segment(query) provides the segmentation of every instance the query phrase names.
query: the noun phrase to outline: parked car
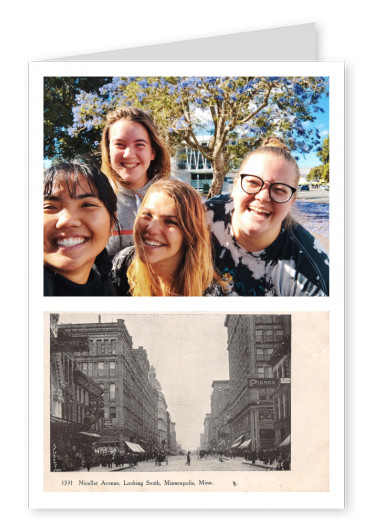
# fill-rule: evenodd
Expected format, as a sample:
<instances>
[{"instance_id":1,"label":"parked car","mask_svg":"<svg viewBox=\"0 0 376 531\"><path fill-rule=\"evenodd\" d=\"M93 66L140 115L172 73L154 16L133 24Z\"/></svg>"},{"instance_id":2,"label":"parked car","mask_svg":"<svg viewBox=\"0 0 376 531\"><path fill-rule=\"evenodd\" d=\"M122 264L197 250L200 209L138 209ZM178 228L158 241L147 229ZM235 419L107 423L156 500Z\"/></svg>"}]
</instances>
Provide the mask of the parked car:
<instances>
[{"instance_id":1,"label":"parked car","mask_svg":"<svg viewBox=\"0 0 376 531\"><path fill-rule=\"evenodd\" d=\"M302 185L300 189L302 191L309 191L309 189L310 189L308 184L304 184L306 185Z\"/></svg>"},{"instance_id":2,"label":"parked car","mask_svg":"<svg viewBox=\"0 0 376 531\"><path fill-rule=\"evenodd\" d=\"M322 190L329 191L329 185L327 184L325 185L321 185L320 188Z\"/></svg>"}]
</instances>

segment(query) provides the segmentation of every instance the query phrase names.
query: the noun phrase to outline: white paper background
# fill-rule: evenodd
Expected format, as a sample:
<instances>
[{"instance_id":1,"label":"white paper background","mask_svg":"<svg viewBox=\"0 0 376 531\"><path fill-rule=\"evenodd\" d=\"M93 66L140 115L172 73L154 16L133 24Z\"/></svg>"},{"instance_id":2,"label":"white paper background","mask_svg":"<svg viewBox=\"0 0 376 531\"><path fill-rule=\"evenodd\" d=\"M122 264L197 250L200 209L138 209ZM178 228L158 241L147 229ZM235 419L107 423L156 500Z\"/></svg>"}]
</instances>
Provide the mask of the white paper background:
<instances>
[{"instance_id":1,"label":"white paper background","mask_svg":"<svg viewBox=\"0 0 376 531\"><path fill-rule=\"evenodd\" d=\"M2 486L7 495L3 500L3 521L12 521L14 526L59 530L71 526L92 526L94 518L98 525L145 525L160 529L186 522L187 528L201 523L202 527L214 524L217 529L225 529L229 526L251 524L282 529L315 529L319 526L339 525L343 529L362 528L373 513L373 417L375 358L371 335L373 327L375 287L368 281L369 269L372 273L375 251L368 248L373 240L373 207L368 187L375 178L372 159L374 132L372 94L366 92L375 85L374 58L374 20L369 2L362 0L342 10L337 3L318 0L314 3L292 0L288 4L273 0L265 4L239 0L236 4L212 7L212 3L193 0L178 10L175 1L163 1L128 5L125 1L113 0L110 5L94 0L88 2L66 1L62 4L36 0L31 3L6 3L2 8L3 31L1 35L2 65L1 99L2 103L3 202L1 212L3 255L1 270L4 287L1 298L5 311L2 316L3 357L6 361L2 382L2 423L1 454L8 457L2 465ZM27 459L25 420L27 416L26 330L26 252L17 250L25 247L27 199L25 193L27 166L27 61L184 39L304 23L315 21L317 25L317 57L321 60L345 60L347 64L347 148L346 152L347 172L347 341L348 345L347 378L347 451L347 511L271 512L223 512L177 513L135 512L126 514L119 512L31 512L26 509ZM10 231L17 224L19 230Z\"/></svg>"},{"instance_id":2,"label":"white paper background","mask_svg":"<svg viewBox=\"0 0 376 531\"><path fill-rule=\"evenodd\" d=\"M343 504L343 413L342 406L343 384L343 160L343 64L328 62L254 63L250 62L200 63L116 63L62 63L40 62L30 64L30 137L29 141L30 159L30 276L33 280L29 289L31 311L29 320L30 330L30 360L39 356L43 349L42 311L48 309L57 312L65 310L119 311L123 310L132 311L232 311L239 312L256 311L330 311L330 480L329 494L319 496L312 494L305 480L305 487L300 486L299 490L308 491L303 495L291 491L289 495L272 493L248 492L245 496L241 494L218 493L214 498L205 494L190 495L185 492L177 498L168 494L159 502L163 507L244 508L252 507L291 508L341 508ZM121 75L125 70L128 75L242 75L324 76L329 78L330 90L330 105L331 171L334 176L331 181L330 214L331 266L330 297L307 298L303 297L287 298L230 297L219 301L214 298L167 298L161 301L157 297L147 300L139 298L129 299L119 298L104 300L81 298L73 302L71 298L43 298L41 261L42 251L42 199L36 176L42 175L42 160L39 154L43 149L42 113L43 93L43 76L60 75L104 75L105 71L112 75ZM63 492L52 495L43 493L42 478L43 461L40 450L43 445L43 393L43 374L38 364L30 363L30 423L35 428L30 439L30 452L33 457L30 463L30 504L32 508L122 507L122 497L114 494L110 497L102 493L73 496ZM156 493L143 493L142 496L127 494L127 503L134 507L155 507ZM314 386L310 388L307 381L307 396L314 391ZM310 429L317 430L314 422Z\"/></svg>"}]
</instances>

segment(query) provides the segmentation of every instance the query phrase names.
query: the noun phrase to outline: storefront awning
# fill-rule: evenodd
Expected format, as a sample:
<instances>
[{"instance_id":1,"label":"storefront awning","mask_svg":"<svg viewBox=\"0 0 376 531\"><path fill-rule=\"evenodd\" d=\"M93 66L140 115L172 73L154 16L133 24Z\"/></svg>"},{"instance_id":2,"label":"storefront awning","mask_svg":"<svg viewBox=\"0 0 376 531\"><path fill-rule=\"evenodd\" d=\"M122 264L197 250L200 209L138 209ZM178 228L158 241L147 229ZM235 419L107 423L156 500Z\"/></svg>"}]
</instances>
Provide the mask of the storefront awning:
<instances>
[{"instance_id":1,"label":"storefront awning","mask_svg":"<svg viewBox=\"0 0 376 531\"><path fill-rule=\"evenodd\" d=\"M239 449L244 449L248 448L251 442L251 439L249 439L242 443L239 447Z\"/></svg>"},{"instance_id":2,"label":"storefront awning","mask_svg":"<svg viewBox=\"0 0 376 531\"><path fill-rule=\"evenodd\" d=\"M145 451L141 448L141 446L135 443L130 443L132 442L125 441L125 443L129 448L132 452L137 453L141 453Z\"/></svg>"},{"instance_id":3,"label":"storefront awning","mask_svg":"<svg viewBox=\"0 0 376 531\"><path fill-rule=\"evenodd\" d=\"M291 443L291 436L289 435L278 445L281 446L285 446Z\"/></svg>"},{"instance_id":4,"label":"storefront awning","mask_svg":"<svg viewBox=\"0 0 376 531\"><path fill-rule=\"evenodd\" d=\"M138 444L135 444L139 450L140 453L145 453L144 449Z\"/></svg>"},{"instance_id":5,"label":"storefront awning","mask_svg":"<svg viewBox=\"0 0 376 531\"><path fill-rule=\"evenodd\" d=\"M58 417L51 416L50 419L51 423L58 423L67 424L71 424L71 422Z\"/></svg>"},{"instance_id":6,"label":"storefront awning","mask_svg":"<svg viewBox=\"0 0 376 531\"><path fill-rule=\"evenodd\" d=\"M244 434L243 434L235 440L231 446L231 448L235 448L239 446L241 443L244 436Z\"/></svg>"},{"instance_id":7,"label":"storefront awning","mask_svg":"<svg viewBox=\"0 0 376 531\"><path fill-rule=\"evenodd\" d=\"M92 433L86 432L79 432L80 436L81 435L97 438L100 438L100 435Z\"/></svg>"}]
</instances>

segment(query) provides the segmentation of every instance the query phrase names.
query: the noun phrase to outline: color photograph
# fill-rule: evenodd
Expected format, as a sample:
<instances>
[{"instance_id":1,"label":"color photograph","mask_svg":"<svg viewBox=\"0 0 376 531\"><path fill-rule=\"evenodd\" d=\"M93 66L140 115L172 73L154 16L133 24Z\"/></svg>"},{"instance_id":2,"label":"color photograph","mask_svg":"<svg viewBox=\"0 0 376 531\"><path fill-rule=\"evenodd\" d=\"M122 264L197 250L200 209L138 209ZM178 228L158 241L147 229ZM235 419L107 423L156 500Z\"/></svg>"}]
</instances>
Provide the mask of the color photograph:
<instances>
[{"instance_id":1,"label":"color photograph","mask_svg":"<svg viewBox=\"0 0 376 531\"><path fill-rule=\"evenodd\" d=\"M193 76L65 77L44 77L44 198L43 215L44 237L44 296L329 296L329 200L330 196L329 141L329 76Z\"/></svg>"}]
</instances>

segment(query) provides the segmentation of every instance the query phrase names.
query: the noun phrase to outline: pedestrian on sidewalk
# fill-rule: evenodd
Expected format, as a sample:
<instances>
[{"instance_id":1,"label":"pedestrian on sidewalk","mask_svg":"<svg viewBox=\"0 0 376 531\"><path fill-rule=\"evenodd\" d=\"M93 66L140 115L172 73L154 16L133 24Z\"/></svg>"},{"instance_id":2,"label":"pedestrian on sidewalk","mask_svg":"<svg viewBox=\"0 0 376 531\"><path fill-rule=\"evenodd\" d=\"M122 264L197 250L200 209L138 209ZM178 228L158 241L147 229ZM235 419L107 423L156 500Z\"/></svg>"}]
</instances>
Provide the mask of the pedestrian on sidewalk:
<instances>
[{"instance_id":1,"label":"pedestrian on sidewalk","mask_svg":"<svg viewBox=\"0 0 376 531\"><path fill-rule=\"evenodd\" d=\"M187 454L187 461L186 463L189 467L190 465L190 451L188 451Z\"/></svg>"},{"instance_id":2,"label":"pedestrian on sidewalk","mask_svg":"<svg viewBox=\"0 0 376 531\"><path fill-rule=\"evenodd\" d=\"M85 468L86 466L88 473L90 470L92 462L91 460L91 456L87 453L85 457Z\"/></svg>"}]
</instances>

